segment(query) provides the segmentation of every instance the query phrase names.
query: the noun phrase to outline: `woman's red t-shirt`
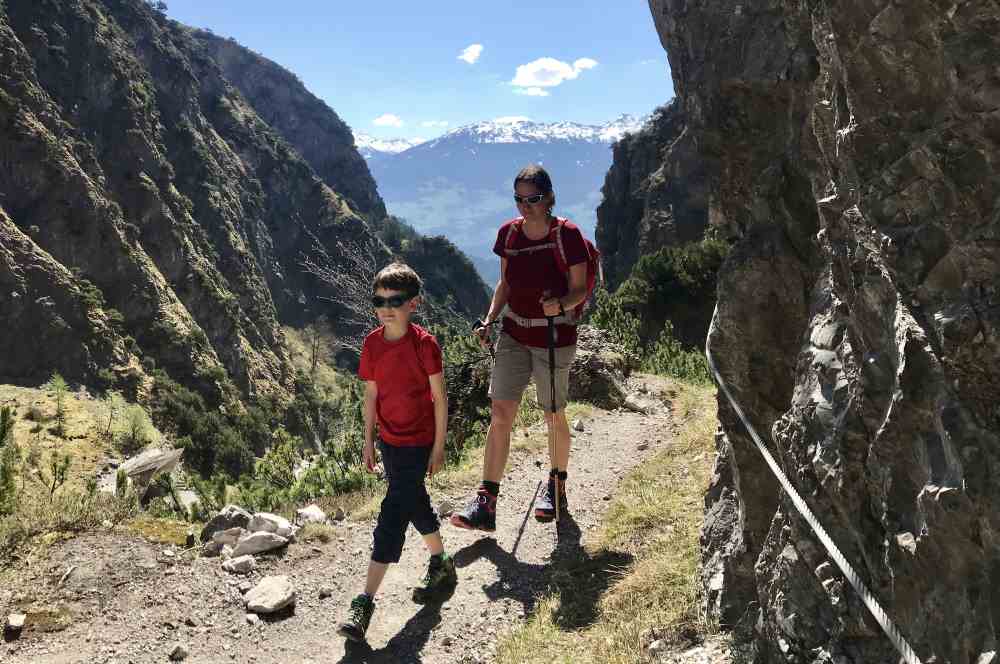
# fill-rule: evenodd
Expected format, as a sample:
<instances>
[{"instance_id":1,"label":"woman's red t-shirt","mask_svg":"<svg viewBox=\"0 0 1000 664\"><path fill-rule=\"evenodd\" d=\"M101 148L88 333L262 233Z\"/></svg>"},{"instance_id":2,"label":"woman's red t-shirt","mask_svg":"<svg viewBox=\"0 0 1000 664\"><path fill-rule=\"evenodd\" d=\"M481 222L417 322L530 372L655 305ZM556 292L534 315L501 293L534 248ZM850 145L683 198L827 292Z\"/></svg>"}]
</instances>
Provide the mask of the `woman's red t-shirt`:
<instances>
[{"instance_id":1,"label":"woman's red t-shirt","mask_svg":"<svg viewBox=\"0 0 1000 664\"><path fill-rule=\"evenodd\" d=\"M428 377L443 372L441 349L435 337L418 325L410 323L407 333L397 341L389 342L384 337L384 326L380 326L366 337L363 344L358 375L364 381L375 381L377 388L376 411L380 437L388 444L404 447L432 446L435 434L434 404Z\"/></svg>"},{"instance_id":2,"label":"woman's red t-shirt","mask_svg":"<svg viewBox=\"0 0 1000 664\"><path fill-rule=\"evenodd\" d=\"M545 318L540 301L544 294L550 297L562 297L568 293L568 274L560 269L553 250L542 250L518 254L508 257L505 252L507 236L512 224L522 222L518 219L504 223L499 229L493 253L508 260L505 279L510 289L508 305L513 313L524 318ZM568 266L584 263L589 257L581 230L574 224L566 220L560 232ZM519 326L507 317L503 319L503 330L521 344L536 347L548 347L548 326L527 328ZM575 325L556 324L556 347L574 346L577 337ZM540 240L531 240L523 233L523 228L519 228L512 249L520 250L550 242L548 235ZM558 222L553 219L551 228Z\"/></svg>"}]
</instances>

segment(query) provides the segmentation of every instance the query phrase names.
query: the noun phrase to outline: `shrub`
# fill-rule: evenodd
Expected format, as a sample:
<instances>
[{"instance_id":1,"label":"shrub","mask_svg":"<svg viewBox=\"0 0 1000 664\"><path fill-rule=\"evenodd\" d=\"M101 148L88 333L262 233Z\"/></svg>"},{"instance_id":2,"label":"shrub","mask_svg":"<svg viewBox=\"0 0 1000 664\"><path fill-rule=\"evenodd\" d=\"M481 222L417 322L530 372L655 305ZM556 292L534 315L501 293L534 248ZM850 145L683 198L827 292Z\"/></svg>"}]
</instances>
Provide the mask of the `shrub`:
<instances>
[{"instance_id":1,"label":"shrub","mask_svg":"<svg viewBox=\"0 0 1000 664\"><path fill-rule=\"evenodd\" d=\"M10 514L16 506L16 481L17 467L20 461L20 453L14 440L13 431L15 421L14 412L8 405L0 409L0 516Z\"/></svg>"},{"instance_id":2,"label":"shrub","mask_svg":"<svg viewBox=\"0 0 1000 664\"><path fill-rule=\"evenodd\" d=\"M53 374L49 381L45 384L45 388L54 393L56 401L56 422L55 433L61 437L65 434L66 412L66 398L68 394L68 384L58 372Z\"/></svg>"},{"instance_id":3,"label":"shrub","mask_svg":"<svg viewBox=\"0 0 1000 664\"><path fill-rule=\"evenodd\" d=\"M710 374L706 358L700 351L684 349L680 343L674 338L672 325L668 320L657 341L650 349L643 361L643 370L650 372L665 375L697 384L711 384L712 380Z\"/></svg>"}]
</instances>

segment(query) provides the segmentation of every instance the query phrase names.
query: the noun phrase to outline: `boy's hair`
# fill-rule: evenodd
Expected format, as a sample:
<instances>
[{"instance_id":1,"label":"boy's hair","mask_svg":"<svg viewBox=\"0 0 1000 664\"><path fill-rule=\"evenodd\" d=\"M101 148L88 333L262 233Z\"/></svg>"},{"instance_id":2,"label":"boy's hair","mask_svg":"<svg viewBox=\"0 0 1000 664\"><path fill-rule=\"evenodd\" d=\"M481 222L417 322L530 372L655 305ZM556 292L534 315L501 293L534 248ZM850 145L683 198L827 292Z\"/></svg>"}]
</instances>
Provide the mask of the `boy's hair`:
<instances>
[{"instance_id":1,"label":"boy's hair","mask_svg":"<svg viewBox=\"0 0 1000 664\"><path fill-rule=\"evenodd\" d=\"M373 284L373 292L381 288L388 290L400 291L412 298L420 294L422 286L422 281L418 274L410 267L403 263L395 262L385 267L376 274Z\"/></svg>"}]
</instances>

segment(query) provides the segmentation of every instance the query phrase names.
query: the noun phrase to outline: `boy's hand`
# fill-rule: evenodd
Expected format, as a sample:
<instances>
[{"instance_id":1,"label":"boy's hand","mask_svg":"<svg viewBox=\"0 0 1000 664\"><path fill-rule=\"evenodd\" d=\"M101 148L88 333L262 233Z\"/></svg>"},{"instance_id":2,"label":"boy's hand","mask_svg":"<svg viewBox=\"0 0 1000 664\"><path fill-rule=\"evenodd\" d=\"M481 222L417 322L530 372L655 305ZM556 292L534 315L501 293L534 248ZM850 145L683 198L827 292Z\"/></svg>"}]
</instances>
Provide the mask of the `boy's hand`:
<instances>
[{"instance_id":1,"label":"boy's hand","mask_svg":"<svg viewBox=\"0 0 1000 664\"><path fill-rule=\"evenodd\" d=\"M443 445L439 446L435 445L431 453L428 465L427 475L431 477L438 472L443 469L445 462L445 453Z\"/></svg>"},{"instance_id":2,"label":"boy's hand","mask_svg":"<svg viewBox=\"0 0 1000 664\"><path fill-rule=\"evenodd\" d=\"M375 472L376 458L374 444L373 442L365 442L363 449L363 461L365 466L369 472Z\"/></svg>"},{"instance_id":3,"label":"boy's hand","mask_svg":"<svg viewBox=\"0 0 1000 664\"><path fill-rule=\"evenodd\" d=\"M480 346L487 349L490 339L490 326L481 321L476 321L480 324L474 330L479 339Z\"/></svg>"},{"instance_id":4,"label":"boy's hand","mask_svg":"<svg viewBox=\"0 0 1000 664\"><path fill-rule=\"evenodd\" d=\"M543 298L540 299L545 317L553 317L561 315L562 307L558 298Z\"/></svg>"}]
</instances>

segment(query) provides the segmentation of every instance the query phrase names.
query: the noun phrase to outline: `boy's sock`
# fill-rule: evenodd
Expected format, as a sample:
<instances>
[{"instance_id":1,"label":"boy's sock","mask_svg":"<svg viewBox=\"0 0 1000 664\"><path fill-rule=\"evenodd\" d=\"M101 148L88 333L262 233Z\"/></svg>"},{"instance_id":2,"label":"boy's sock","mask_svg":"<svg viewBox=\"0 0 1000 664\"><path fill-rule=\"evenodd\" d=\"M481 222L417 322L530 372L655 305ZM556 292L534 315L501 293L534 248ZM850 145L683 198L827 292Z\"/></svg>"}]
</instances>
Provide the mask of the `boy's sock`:
<instances>
[{"instance_id":1,"label":"boy's sock","mask_svg":"<svg viewBox=\"0 0 1000 664\"><path fill-rule=\"evenodd\" d=\"M480 488L483 488L493 496L496 497L499 495L500 487L500 483L498 482L484 481L481 482Z\"/></svg>"}]
</instances>

